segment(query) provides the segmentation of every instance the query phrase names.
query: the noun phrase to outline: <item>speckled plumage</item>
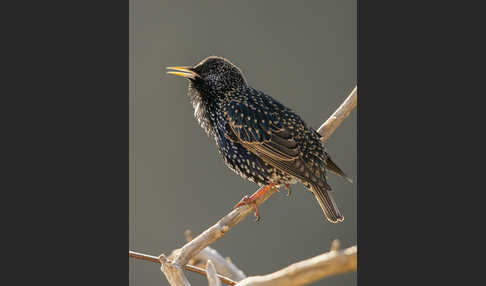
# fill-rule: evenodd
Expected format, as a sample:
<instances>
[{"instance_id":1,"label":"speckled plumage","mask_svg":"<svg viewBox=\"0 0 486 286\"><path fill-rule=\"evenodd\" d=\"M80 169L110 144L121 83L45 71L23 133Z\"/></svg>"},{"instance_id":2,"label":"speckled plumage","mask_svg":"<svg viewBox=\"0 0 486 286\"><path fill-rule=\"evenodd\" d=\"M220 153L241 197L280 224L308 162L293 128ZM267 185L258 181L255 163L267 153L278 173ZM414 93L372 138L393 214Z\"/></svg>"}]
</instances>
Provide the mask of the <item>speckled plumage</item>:
<instances>
[{"instance_id":1,"label":"speckled plumage","mask_svg":"<svg viewBox=\"0 0 486 286\"><path fill-rule=\"evenodd\" d=\"M195 112L195 117L208 135L214 137L219 151L228 167L241 176L261 186L276 183L280 185L300 182L313 192L328 220L335 223L341 222L343 218L329 193L331 189L326 180L326 168L344 177L344 173L331 161L320 140L320 135L312 128L307 126L300 116L268 95L247 85L242 73L238 68L227 60L219 57L208 57L192 68L188 68L193 76L186 76L189 80L189 93Z\"/></svg>"}]
</instances>

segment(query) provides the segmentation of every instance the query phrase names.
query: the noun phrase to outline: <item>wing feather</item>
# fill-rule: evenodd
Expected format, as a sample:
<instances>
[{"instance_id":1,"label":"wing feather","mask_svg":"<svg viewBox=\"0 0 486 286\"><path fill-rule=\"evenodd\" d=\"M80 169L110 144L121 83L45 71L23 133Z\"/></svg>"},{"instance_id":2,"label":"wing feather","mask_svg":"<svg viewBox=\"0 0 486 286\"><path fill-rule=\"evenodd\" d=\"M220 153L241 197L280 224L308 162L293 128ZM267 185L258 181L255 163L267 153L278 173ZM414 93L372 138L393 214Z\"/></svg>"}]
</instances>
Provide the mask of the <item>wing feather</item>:
<instances>
[{"instance_id":1,"label":"wing feather","mask_svg":"<svg viewBox=\"0 0 486 286\"><path fill-rule=\"evenodd\" d=\"M254 152L264 154L278 160L289 161L295 161L299 156L299 150L297 142L291 137L291 133L280 124L276 115L265 110L257 107L247 102L241 102L231 101L225 105L225 113L228 119L228 125L239 140L241 144Z\"/></svg>"},{"instance_id":2,"label":"wing feather","mask_svg":"<svg viewBox=\"0 0 486 286\"><path fill-rule=\"evenodd\" d=\"M227 122L227 129L231 129L234 134L233 138L237 138L238 142L249 151L256 155L269 164L292 176L304 181L311 182L324 186L325 176L324 170L320 170L320 165L314 165L301 158L302 152L306 152L308 158L311 154L309 150L305 149L307 145L300 146L308 134L296 138L290 128L297 128L299 124L304 127L304 123L296 115L292 113L282 105L263 94L259 94L253 101L245 100L232 100L225 103L223 109ZM293 116L294 120L292 122L278 119L282 116L289 116L289 114Z\"/></svg>"}]
</instances>

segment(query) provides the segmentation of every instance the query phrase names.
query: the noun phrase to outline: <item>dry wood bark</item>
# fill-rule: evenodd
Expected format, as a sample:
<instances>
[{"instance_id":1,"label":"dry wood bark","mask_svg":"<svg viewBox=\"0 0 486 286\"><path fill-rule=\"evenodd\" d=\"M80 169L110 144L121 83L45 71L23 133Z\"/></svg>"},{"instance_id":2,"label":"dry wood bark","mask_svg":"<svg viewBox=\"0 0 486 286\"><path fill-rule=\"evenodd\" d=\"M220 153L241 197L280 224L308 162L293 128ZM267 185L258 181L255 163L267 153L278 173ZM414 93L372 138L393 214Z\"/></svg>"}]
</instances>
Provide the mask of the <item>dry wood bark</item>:
<instances>
[{"instance_id":1,"label":"dry wood bark","mask_svg":"<svg viewBox=\"0 0 486 286\"><path fill-rule=\"evenodd\" d=\"M343 250L339 250L340 241L336 239L332 243L329 252L293 264L273 273L266 275L252 276L244 279L237 283L216 273L215 265L209 260L207 261L206 270L191 266L186 265L185 269L207 276L208 280L209 286L221 286L220 281L228 285L245 286L299 286L314 282L325 277L336 275L355 270L357 269L357 247L353 246ZM130 256L136 258L163 264L161 269L171 285L178 285L189 286L190 284L183 273L181 268L172 264L164 255L161 255L160 260L153 256L132 252L131 251Z\"/></svg>"},{"instance_id":2,"label":"dry wood bark","mask_svg":"<svg viewBox=\"0 0 486 286\"><path fill-rule=\"evenodd\" d=\"M155 263L161 263L160 259L158 257L142 253L131 251L129 251L129 257L141 260L149 261ZM203 275L206 275L206 271L204 269L197 267L196 266L187 264L184 267L185 270L189 271ZM224 283L231 286L236 284L236 281L234 281L228 278L221 275L217 274L218 278ZM171 261L167 259L163 261L165 262L163 263L171 263Z\"/></svg>"},{"instance_id":3,"label":"dry wood bark","mask_svg":"<svg viewBox=\"0 0 486 286\"><path fill-rule=\"evenodd\" d=\"M322 278L355 270L357 267L357 246L353 246L343 250L335 250L316 256L312 258L295 263L285 268L270 274L261 276L255 276L249 277L237 283L235 286L298 286L314 282Z\"/></svg>"},{"instance_id":4,"label":"dry wood bark","mask_svg":"<svg viewBox=\"0 0 486 286\"><path fill-rule=\"evenodd\" d=\"M239 281L247 277L246 276L243 271L238 268L230 259L229 257L224 258L219 252L209 246L208 246L189 260L189 264L201 267L205 266L207 261L211 260L217 272L223 276L235 281ZM193 239L192 233L190 230L186 230L185 233L187 243Z\"/></svg>"},{"instance_id":5,"label":"dry wood bark","mask_svg":"<svg viewBox=\"0 0 486 286\"><path fill-rule=\"evenodd\" d=\"M207 260L207 263L206 272L209 286L221 286L221 281L218 279L215 267L211 260Z\"/></svg>"}]
</instances>

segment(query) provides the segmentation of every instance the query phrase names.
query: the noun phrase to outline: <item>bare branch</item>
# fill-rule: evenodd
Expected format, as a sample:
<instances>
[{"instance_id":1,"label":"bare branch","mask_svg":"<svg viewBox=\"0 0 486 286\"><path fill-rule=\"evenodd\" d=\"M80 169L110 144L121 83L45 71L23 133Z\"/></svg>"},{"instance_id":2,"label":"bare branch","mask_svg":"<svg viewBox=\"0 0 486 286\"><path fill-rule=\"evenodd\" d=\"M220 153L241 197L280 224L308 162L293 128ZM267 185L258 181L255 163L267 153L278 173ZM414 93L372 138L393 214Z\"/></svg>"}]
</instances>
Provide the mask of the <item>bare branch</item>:
<instances>
[{"instance_id":1,"label":"bare branch","mask_svg":"<svg viewBox=\"0 0 486 286\"><path fill-rule=\"evenodd\" d=\"M162 254L159 258L161 265L161 270L165 275L170 285L175 286L190 286L190 284L184 274L181 266L175 265L172 263Z\"/></svg>"},{"instance_id":2,"label":"bare branch","mask_svg":"<svg viewBox=\"0 0 486 286\"><path fill-rule=\"evenodd\" d=\"M344 119L348 117L351 112L356 108L357 104L357 85L346 99L331 116L327 119L325 123L323 123L317 131L319 133L322 135L321 140L322 142L326 141L329 137L336 129L340 125Z\"/></svg>"},{"instance_id":3,"label":"bare branch","mask_svg":"<svg viewBox=\"0 0 486 286\"><path fill-rule=\"evenodd\" d=\"M244 205L232 210L229 214L228 214L222 218L215 224L209 228L178 250L173 263L179 265L185 265L193 256L197 254L203 249L216 241L220 238L234 226L242 220L248 215L253 212L253 207L248 205ZM256 204L260 205L276 192L277 188L272 188L257 198Z\"/></svg>"},{"instance_id":4,"label":"bare branch","mask_svg":"<svg viewBox=\"0 0 486 286\"><path fill-rule=\"evenodd\" d=\"M211 260L214 265L217 272L222 275L235 281L239 281L246 278L246 275L231 262L231 260L226 259L214 249L208 246L196 255L190 260L190 264L196 265L197 266L201 265L205 261Z\"/></svg>"},{"instance_id":5,"label":"bare branch","mask_svg":"<svg viewBox=\"0 0 486 286\"><path fill-rule=\"evenodd\" d=\"M211 260L214 265L217 272L222 275L235 281L239 281L247 277L244 272L234 265L229 258L230 257L225 258L219 253L214 249L208 246L196 255L190 259L188 263L200 267L204 267L206 261ZM190 230L186 230L185 234L187 242L191 241L193 239L192 234Z\"/></svg>"},{"instance_id":6,"label":"bare branch","mask_svg":"<svg viewBox=\"0 0 486 286\"><path fill-rule=\"evenodd\" d=\"M211 260L208 260L207 263L206 272L209 286L221 286L221 282L217 277L217 275L215 267Z\"/></svg>"},{"instance_id":7,"label":"bare branch","mask_svg":"<svg viewBox=\"0 0 486 286\"><path fill-rule=\"evenodd\" d=\"M298 286L314 282L322 278L347 272L352 271L357 269L357 247L353 246L344 250L336 251L331 251L294 264L275 272L267 275L249 277L237 283L236 286Z\"/></svg>"},{"instance_id":8,"label":"bare branch","mask_svg":"<svg viewBox=\"0 0 486 286\"><path fill-rule=\"evenodd\" d=\"M142 260L149 261L155 263L161 263L158 257L132 251L129 251L129 257ZM185 270L200 274L202 275L206 275L206 271L204 269L191 265L185 265L184 268ZM236 282L228 278L221 275L217 275L220 280L224 283L231 286L236 284ZM167 263L171 263L171 261L167 259Z\"/></svg>"}]
</instances>

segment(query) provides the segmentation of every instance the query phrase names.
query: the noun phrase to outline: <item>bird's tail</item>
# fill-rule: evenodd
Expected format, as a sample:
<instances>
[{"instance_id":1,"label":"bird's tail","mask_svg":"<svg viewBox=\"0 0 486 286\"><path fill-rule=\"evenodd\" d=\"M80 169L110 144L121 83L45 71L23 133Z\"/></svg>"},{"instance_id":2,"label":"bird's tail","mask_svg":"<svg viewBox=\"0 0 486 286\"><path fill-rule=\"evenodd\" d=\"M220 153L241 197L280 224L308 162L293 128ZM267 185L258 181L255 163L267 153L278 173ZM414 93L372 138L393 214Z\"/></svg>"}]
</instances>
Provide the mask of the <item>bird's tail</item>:
<instances>
[{"instance_id":1,"label":"bird's tail","mask_svg":"<svg viewBox=\"0 0 486 286\"><path fill-rule=\"evenodd\" d=\"M345 219L341 214L335 202L329 193L330 188L329 186L325 187L321 187L316 184L311 184L311 191L314 193L315 197L324 213L328 221L332 223L337 223L341 222Z\"/></svg>"},{"instance_id":2,"label":"bird's tail","mask_svg":"<svg viewBox=\"0 0 486 286\"><path fill-rule=\"evenodd\" d=\"M332 172L340 176L348 181L348 182L353 183L353 180L346 175L331 159L329 155L327 155L326 162L326 168Z\"/></svg>"}]
</instances>

